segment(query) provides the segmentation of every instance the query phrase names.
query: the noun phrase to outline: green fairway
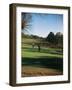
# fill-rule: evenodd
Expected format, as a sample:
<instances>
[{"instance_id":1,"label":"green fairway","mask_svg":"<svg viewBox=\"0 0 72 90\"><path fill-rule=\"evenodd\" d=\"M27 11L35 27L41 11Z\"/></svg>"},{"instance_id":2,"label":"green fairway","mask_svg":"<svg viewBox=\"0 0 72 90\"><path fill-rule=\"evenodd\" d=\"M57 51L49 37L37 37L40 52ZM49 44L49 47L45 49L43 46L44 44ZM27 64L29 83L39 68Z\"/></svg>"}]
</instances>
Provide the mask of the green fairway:
<instances>
[{"instance_id":1,"label":"green fairway","mask_svg":"<svg viewBox=\"0 0 72 90\"><path fill-rule=\"evenodd\" d=\"M37 47L33 48L32 49L32 45L23 45L22 50L22 57L33 58L38 58L42 56L47 57L53 57L51 58L55 57L62 58L63 57L62 52L58 52L60 51L58 50L62 51L61 50L61 49L47 48L43 47L41 47L41 51L39 52L38 53L38 48Z\"/></svg>"},{"instance_id":2,"label":"green fairway","mask_svg":"<svg viewBox=\"0 0 72 90\"><path fill-rule=\"evenodd\" d=\"M23 44L22 51L22 66L23 64L26 65L24 64L28 65L32 65L32 63L36 66L42 66L42 64L43 62L46 66L46 64L49 65L50 63L51 67L53 65L54 67L53 63L55 63L55 65L58 65L62 64L59 62L62 62L63 55L62 54L61 49L56 49L52 48L41 47L41 51L39 52L37 47L33 48L32 49L32 45L29 45L25 44L27 45ZM60 52L58 51L60 50ZM40 63L37 63L38 62ZM37 65L38 64L40 65ZM51 64L52 64L52 65L51 66ZM63 65L61 65L61 66L62 66ZM57 66L57 67L58 67L59 66Z\"/></svg>"}]
</instances>

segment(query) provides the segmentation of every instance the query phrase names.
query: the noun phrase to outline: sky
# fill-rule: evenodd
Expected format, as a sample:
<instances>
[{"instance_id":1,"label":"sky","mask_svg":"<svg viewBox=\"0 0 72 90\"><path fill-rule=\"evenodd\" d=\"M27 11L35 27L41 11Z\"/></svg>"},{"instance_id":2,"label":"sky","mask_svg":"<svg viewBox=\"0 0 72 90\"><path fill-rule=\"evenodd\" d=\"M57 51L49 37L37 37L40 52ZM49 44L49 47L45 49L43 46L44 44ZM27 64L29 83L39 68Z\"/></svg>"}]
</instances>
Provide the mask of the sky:
<instances>
[{"instance_id":1,"label":"sky","mask_svg":"<svg viewBox=\"0 0 72 90\"><path fill-rule=\"evenodd\" d=\"M31 26L30 30L27 31L29 31L28 34L36 35L42 37L47 37L50 32L54 32L55 35L57 32L61 32L62 34L63 30L63 15L61 14L46 14L42 13L44 14L40 13L42 14L32 13L31 16L32 14Z\"/></svg>"}]
</instances>

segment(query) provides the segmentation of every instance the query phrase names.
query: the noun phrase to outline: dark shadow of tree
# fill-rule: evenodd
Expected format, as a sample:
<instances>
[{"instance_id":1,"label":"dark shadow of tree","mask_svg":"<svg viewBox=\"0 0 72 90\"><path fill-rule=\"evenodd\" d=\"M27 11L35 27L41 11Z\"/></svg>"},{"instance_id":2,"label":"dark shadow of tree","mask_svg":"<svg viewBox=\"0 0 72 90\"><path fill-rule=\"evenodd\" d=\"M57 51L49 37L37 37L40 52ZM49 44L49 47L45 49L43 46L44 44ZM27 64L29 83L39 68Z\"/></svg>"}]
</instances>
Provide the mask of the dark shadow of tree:
<instances>
[{"instance_id":1,"label":"dark shadow of tree","mask_svg":"<svg viewBox=\"0 0 72 90\"><path fill-rule=\"evenodd\" d=\"M28 65L31 66L40 67L49 68L56 69L62 72L63 72L63 58L60 58L48 57L43 56L42 58L42 56L38 58L26 58L22 57L22 65L25 66L23 65L28 66Z\"/></svg>"}]
</instances>

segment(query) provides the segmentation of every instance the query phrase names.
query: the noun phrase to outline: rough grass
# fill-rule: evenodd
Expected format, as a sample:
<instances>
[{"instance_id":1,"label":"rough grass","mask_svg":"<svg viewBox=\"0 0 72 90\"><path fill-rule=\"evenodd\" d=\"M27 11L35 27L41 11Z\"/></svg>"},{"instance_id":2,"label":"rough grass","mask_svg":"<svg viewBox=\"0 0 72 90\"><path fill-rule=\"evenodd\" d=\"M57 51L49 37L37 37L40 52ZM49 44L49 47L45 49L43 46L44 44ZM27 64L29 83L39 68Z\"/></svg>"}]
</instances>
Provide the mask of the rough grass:
<instances>
[{"instance_id":1,"label":"rough grass","mask_svg":"<svg viewBox=\"0 0 72 90\"><path fill-rule=\"evenodd\" d=\"M58 75L62 75L63 73L55 69L45 68L36 67L28 66L23 66L22 69L22 77L26 77L37 76L49 76Z\"/></svg>"}]
</instances>

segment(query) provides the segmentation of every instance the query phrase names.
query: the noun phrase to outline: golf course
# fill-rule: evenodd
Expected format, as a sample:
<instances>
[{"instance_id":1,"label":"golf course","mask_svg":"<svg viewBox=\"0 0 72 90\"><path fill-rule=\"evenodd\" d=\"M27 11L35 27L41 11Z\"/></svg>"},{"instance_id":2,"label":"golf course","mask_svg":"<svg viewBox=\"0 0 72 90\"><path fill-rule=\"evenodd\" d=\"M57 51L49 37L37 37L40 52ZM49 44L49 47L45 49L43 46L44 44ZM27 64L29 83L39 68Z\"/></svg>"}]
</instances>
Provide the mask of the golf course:
<instances>
[{"instance_id":1,"label":"golf course","mask_svg":"<svg viewBox=\"0 0 72 90\"><path fill-rule=\"evenodd\" d=\"M63 56L62 49L58 48L53 48L46 46L41 45L40 50L39 52L37 45L37 42L40 42L36 39L23 38L22 41L22 52L21 50L22 54L22 77L25 76L44 76L48 75L46 76L51 75L62 75L63 73ZM33 48L32 44L34 41L35 45Z\"/></svg>"},{"instance_id":2,"label":"golf course","mask_svg":"<svg viewBox=\"0 0 72 90\"><path fill-rule=\"evenodd\" d=\"M44 13L30 13L22 12L21 17L21 75L22 77L26 77L43 76L48 76L63 75L63 15L58 14Z\"/></svg>"}]
</instances>

